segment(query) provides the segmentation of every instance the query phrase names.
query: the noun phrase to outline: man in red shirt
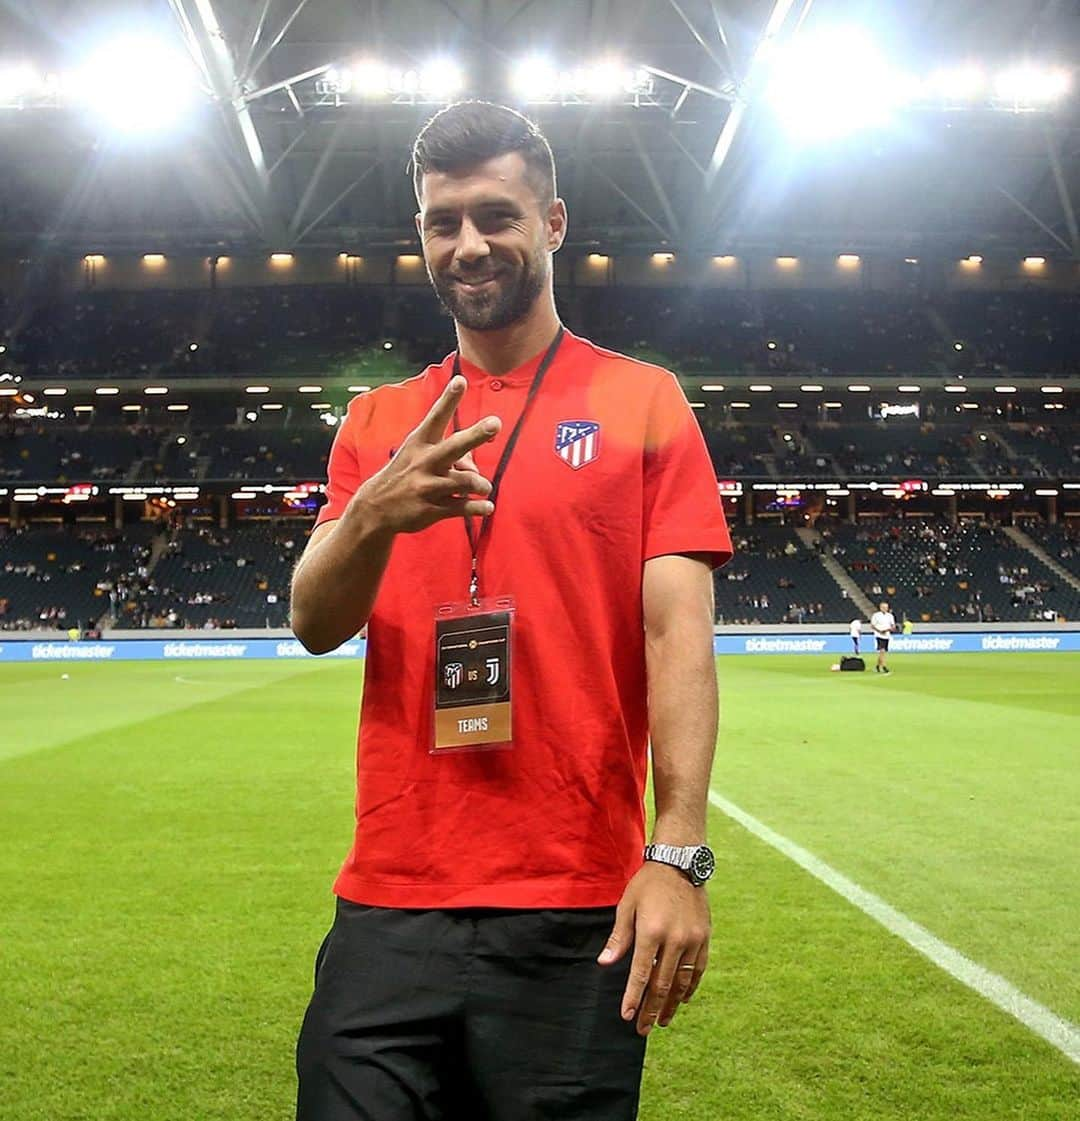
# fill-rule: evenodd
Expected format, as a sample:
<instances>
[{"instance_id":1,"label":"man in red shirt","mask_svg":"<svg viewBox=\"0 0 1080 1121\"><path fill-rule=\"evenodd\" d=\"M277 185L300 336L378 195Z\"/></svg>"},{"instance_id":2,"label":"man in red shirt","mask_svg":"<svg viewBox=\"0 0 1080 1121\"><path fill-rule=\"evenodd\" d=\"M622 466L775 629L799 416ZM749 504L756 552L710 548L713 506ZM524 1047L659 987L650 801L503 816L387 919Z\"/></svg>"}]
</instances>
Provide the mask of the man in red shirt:
<instances>
[{"instance_id":1,"label":"man in red shirt","mask_svg":"<svg viewBox=\"0 0 1080 1121\"><path fill-rule=\"evenodd\" d=\"M459 351L411 380L356 398L338 431L329 462L328 499L293 578L293 630L311 652L327 653L367 624L368 648L357 754L356 834L335 886L338 914L316 961L316 986L298 1042L299 1121L547 1118L629 1121L636 1113L645 1038L694 994L708 961L709 912L703 886L713 868L705 840L707 791L717 725L711 570L732 552L705 444L674 376L566 333L555 310L551 259L564 240L567 220L548 144L529 121L507 108L474 102L450 106L428 123L414 146L417 224L432 285L455 321ZM653 843L645 849L643 799L650 741L656 806Z\"/></svg>"}]
</instances>

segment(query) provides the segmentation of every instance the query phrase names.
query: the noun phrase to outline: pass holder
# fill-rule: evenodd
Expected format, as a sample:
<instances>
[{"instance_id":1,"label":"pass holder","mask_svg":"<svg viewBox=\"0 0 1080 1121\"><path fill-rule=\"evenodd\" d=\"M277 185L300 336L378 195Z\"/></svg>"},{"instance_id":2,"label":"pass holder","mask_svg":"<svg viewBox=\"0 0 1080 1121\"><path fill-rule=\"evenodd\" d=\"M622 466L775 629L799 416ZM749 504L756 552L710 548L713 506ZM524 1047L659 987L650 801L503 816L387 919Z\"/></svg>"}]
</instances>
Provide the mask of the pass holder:
<instances>
[{"instance_id":1,"label":"pass holder","mask_svg":"<svg viewBox=\"0 0 1080 1121\"><path fill-rule=\"evenodd\" d=\"M434 735L430 754L512 748L512 663L515 604L510 596L477 598L472 596L470 602L440 605L435 611L435 632Z\"/></svg>"}]
</instances>

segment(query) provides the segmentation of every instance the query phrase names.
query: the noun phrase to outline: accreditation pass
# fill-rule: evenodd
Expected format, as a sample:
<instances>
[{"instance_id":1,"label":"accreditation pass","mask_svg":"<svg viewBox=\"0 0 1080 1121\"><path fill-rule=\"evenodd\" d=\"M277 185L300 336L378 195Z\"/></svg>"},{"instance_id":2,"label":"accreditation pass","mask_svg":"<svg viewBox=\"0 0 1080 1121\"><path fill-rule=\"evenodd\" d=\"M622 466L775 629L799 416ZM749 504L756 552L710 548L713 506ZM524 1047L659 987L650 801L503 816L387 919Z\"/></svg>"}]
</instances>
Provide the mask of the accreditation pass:
<instances>
[{"instance_id":1,"label":"accreditation pass","mask_svg":"<svg viewBox=\"0 0 1080 1121\"><path fill-rule=\"evenodd\" d=\"M445 607L437 611L435 633L436 652L435 711L433 752L510 746L512 738L511 697L512 638L514 610L506 599L500 599L498 610L485 610L472 607Z\"/></svg>"}]
</instances>

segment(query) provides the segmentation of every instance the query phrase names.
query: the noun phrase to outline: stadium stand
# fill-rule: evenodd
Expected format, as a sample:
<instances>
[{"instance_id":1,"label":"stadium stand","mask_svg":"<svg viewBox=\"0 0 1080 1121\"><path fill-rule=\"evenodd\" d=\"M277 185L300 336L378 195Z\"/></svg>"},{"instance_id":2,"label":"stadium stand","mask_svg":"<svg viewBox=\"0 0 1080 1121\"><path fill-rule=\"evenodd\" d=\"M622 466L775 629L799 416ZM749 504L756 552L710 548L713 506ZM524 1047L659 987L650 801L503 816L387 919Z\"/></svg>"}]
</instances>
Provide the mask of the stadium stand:
<instances>
[{"instance_id":1,"label":"stadium stand","mask_svg":"<svg viewBox=\"0 0 1080 1121\"><path fill-rule=\"evenodd\" d=\"M307 522L272 522L257 520L224 531L204 522L177 527L162 543L156 565L146 571L128 572L120 587L116 604L117 628L191 628L282 627L288 624L288 596L291 571L304 545L308 528Z\"/></svg>"},{"instance_id":2,"label":"stadium stand","mask_svg":"<svg viewBox=\"0 0 1080 1121\"><path fill-rule=\"evenodd\" d=\"M109 610L111 592L131 574L148 573L154 527L144 524L126 527L123 532L97 527L64 528L53 525L15 529L0 527L0 630L59 630L92 628Z\"/></svg>"},{"instance_id":3,"label":"stadium stand","mask_svg":"<svg viewBox=\"0 0 1080 1121\"><path fill-rule=\"evenodd\" d=\"M894 604L894 615L902 612L915 622L954 621L1053 621L1059 617L1074 619L1080 615L1080 591L1066 583L1029 551L1019 547L996 525L964 519L953 526L944 520L896 519L857 525L837 525L824 532L826 547L842 564L872 602L885 598Z\"/></svg>"},{"instance_id":4,"label":"stadium stand","mask_svg":"<svg viewBox=\"0 0 1080 1121\"><path fill-rule=\"evenodd\" d=\"M734 558L714 575L717 621L726 624L806 623L848 619L852 610L845 593L822 565L818 554L806 548L792 529L780 526L756 525L733 532Z\"/></svg>"},{"instance_id":5,"label":"stadium stand","mask_svg":"<svg viewBox=\"0 0 1080 1121\"><path fill-rule=\"evenodd\" d=\"M751 291L600 287L580 289L566 309L570 326L583 328L600 344L628 352L662 356L681 372L803 373L825 376L858 373L1008 373L1015 376L1076 373L1080 368L1080 297L1051 292L920 293L825 291ZM428 361L453 347L449 325L431 292L370 285L321 284L187 290L98 291L41 303L28 317L0 308L0 336L8 347L8 358L24 375L53 378L250 373L331 372L363 367L372 346L399 339L412 362Z\"/></svg>"}]
</instances>

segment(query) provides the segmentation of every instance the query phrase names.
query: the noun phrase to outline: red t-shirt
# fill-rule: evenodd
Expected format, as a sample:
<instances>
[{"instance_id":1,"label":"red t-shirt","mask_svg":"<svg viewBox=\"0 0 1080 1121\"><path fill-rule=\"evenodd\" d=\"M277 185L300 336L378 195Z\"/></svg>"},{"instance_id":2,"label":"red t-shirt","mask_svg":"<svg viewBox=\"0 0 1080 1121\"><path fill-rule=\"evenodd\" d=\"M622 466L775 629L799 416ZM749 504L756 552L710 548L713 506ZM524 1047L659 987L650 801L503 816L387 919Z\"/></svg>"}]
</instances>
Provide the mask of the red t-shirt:
<instances>
[{"instance_id":1,"label":"red t-shirt","mask_svg":"<svg viewBox=\"0 0 1080 1121\"><path fill-rule=\"evenodd\" d=\"M334 886L336 894L361 904L408 908L571 908L615 905L642 858L648 727L642 596L643 561L662 554L702 552L721 565L732 552L712 467L700 431L673 374L603 349L567 333L523 424L479 558L483 594L515 597L513 748L432 755L435 608L466 599L472 557L462 519L450 519L396 539L371 618L358 740L355 842ZM411 379L352 400L329 459L328 500L317 523L340 517L361 482L384 467L402 440L423 418L452 375L452 357ZM491 478L543 355L496 377L462 362L468 386L459 411L462 428L491 413L504 420L499 437L473 452L481 473Z\"/></svg>"}]
</instances>

